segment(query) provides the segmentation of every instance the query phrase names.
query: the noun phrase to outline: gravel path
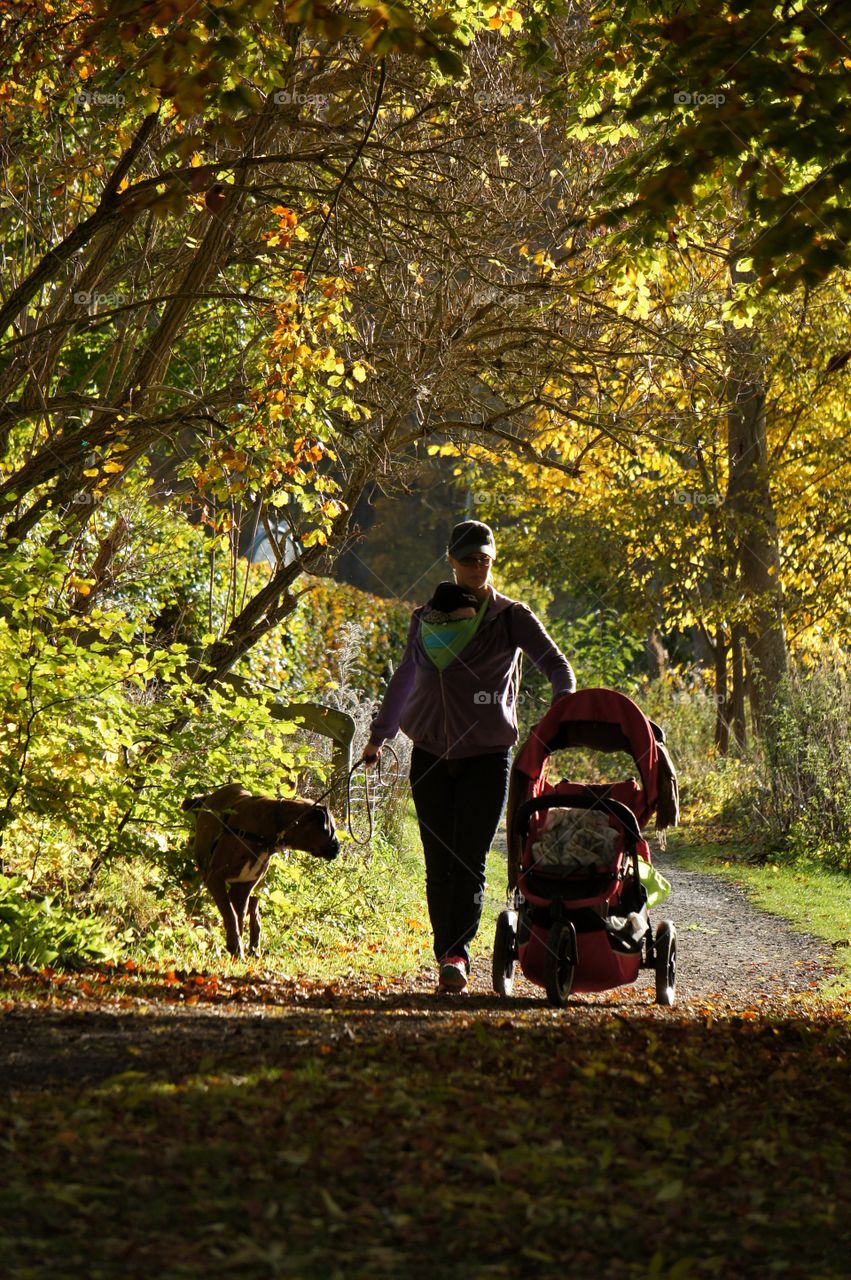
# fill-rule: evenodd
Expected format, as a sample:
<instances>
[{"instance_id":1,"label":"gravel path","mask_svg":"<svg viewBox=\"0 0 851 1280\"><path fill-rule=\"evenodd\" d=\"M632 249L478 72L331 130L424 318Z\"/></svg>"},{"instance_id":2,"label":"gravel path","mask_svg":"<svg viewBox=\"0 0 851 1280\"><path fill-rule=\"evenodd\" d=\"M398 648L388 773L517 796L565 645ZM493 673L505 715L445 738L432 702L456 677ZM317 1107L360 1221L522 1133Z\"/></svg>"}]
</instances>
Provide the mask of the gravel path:
<instances>
[{"instance_id":1,"label":"gravel path","mask_svg":"<svg viewBox=\"0 0 851 1280\"><path fill-rule=\"evenodd\" d=\"M745 999L765 995L770 996L804 992L832 971L830 946L823 940L793 930L785 921L760 910L749 903L745 891L729 880L679 868L671 858L658 854L655 863L671 882L673 891L668 901L652 913L656 921L668 915L675 923L678 936L678 990L683 998L719 994L729 998Z\"/></svg>"}]
</instances>

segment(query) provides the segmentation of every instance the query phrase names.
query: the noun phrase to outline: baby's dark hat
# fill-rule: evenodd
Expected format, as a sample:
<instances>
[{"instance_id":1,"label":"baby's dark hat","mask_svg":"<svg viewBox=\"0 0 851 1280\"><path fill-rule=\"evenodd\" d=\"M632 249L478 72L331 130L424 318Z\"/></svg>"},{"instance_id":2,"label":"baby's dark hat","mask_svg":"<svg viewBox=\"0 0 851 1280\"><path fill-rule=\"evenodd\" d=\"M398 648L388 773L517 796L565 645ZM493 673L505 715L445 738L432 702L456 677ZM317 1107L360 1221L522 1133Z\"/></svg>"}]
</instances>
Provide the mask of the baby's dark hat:
<instances>
[{"instance_id":1,"label":"baby's dark hat","mask_svg":"<svg viewBox=\"0 0 851 1280\"><path fill-rule=\"evenodd\" d=\"M451 581L445 581L438 584L429 602L430 607L441 612L450 612L460 608L472 607L478 609L479 602L474 592Z\"/></svg>"}]
</instances>

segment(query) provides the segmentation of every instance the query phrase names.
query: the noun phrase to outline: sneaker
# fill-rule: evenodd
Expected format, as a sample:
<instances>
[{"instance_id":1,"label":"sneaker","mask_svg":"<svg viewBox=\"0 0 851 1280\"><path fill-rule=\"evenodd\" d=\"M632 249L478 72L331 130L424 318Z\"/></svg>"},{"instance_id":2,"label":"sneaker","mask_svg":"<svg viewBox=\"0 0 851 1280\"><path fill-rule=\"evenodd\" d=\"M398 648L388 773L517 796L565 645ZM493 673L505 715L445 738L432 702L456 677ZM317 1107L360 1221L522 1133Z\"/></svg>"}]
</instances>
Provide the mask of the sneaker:
<instances>
[{"instance_id":1,"label":"sneaker","mask_svg":"<svg viewBox=\"0 0 851 1280\"><path fill-rule=\"evenodd\" d=\"M463 957L455 956L447 956L440 964L438 990L456 993L465 992L468 984L466 963Z\"/></svg>"}]
</instances>

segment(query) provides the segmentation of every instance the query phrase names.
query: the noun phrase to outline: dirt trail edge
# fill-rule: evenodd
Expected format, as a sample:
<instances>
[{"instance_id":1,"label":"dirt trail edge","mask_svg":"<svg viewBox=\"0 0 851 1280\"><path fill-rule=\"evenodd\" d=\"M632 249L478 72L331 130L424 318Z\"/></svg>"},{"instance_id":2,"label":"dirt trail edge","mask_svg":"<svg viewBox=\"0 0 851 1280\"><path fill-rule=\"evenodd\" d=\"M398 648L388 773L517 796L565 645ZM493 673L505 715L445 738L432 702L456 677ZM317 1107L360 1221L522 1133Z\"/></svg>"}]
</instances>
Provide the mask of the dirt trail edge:
<instances>
[{"instance_id":1,"label":"dirt trail edge","mask_svg":"<svg viewBox=\"0 0 851 1280\"><path fill-rule=\"evenodd\" d=\"M847 1002L819 999L813 989L829 971L828 948L755 909L735 885L659 860L675 891L654 917L674 919L680 938L680 995L674 1010L656 1007L649 973L632 988L572 1000L564 1011L548 1007L541 991L519 979L513 998L501 1000L490 991L491 919L480 934L470 996L436 998L431 974L318 983L266 970L211 974L106 967L72 975L5 973L0 991L0 1080L8 1101L0 1111L0 1257L9 1280L186 1280L251 1274L253 1280L474 1280L531 1275L558 1280L846 1280L851 1217L847 1146L851 1101L847 1085L851 1027Z\"/></svg>"}]
</instances>

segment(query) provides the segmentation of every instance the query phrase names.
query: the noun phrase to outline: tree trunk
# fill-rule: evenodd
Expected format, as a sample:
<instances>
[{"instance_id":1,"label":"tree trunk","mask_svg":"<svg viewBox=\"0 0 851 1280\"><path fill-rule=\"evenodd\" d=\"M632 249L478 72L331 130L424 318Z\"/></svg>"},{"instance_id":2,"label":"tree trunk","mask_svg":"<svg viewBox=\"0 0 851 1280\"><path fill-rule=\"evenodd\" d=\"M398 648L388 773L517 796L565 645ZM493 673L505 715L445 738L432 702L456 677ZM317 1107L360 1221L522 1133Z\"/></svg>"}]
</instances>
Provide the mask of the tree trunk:
<instances>
[{"instance_id":1,"label":"tree trunk","mask_svg":"<svg viewBox=\"0 0 851 1280\"><path fill-rule=\"evenodd\" d=\"M749 608L746 632L746 644L753 671L755 727L764 733L769 712L781 696L783 683L789 667L783 620L778 534L768 466L765 411L765 389L761 356L754 330L735 329L730 322L726 325L729 370L727 423L729 472L726 505L733 563L738 571L738 581ZM730 263L730 289L752 277L740 269L734 247Z\"/></svg>"},{"instance_id":2,"label":"tree trunk","mask_svg":"<svg viewBox=\"0 0 851 1280\"><path fill-rule=\"evenodd\" d=\"M727 660L729 647L723 632L719 629L716 635L714 648L715 666L715 691L716 707L715 730L715 746L720 755L727 755L729 750L730 709L729 704Z\"/></svg>"},{"instance_id":3,"label":"tree trunk","mask_svg":"<svg viewBox=\"0 0 851 1280\"><path fill-rule=\"evenodd\" d=\"M747 733L745 709L746 703L743 634L741 626L737 625L733 627L732 644L732 691L731 708L735 742L738 754L743 754L747 745Z\"/></svg>"},{"instance_id":4,"label":"tree trunk","mask_svg":"<svg viewBox=\"0 0 851 1280\"><path fill-rule=\"evenodd\" d=\"M658 632L654 629L648 635L645 641L645 652L650 679L655 680L662 679L666 672L668 655Z\"/></svg>"}]
</instances>

